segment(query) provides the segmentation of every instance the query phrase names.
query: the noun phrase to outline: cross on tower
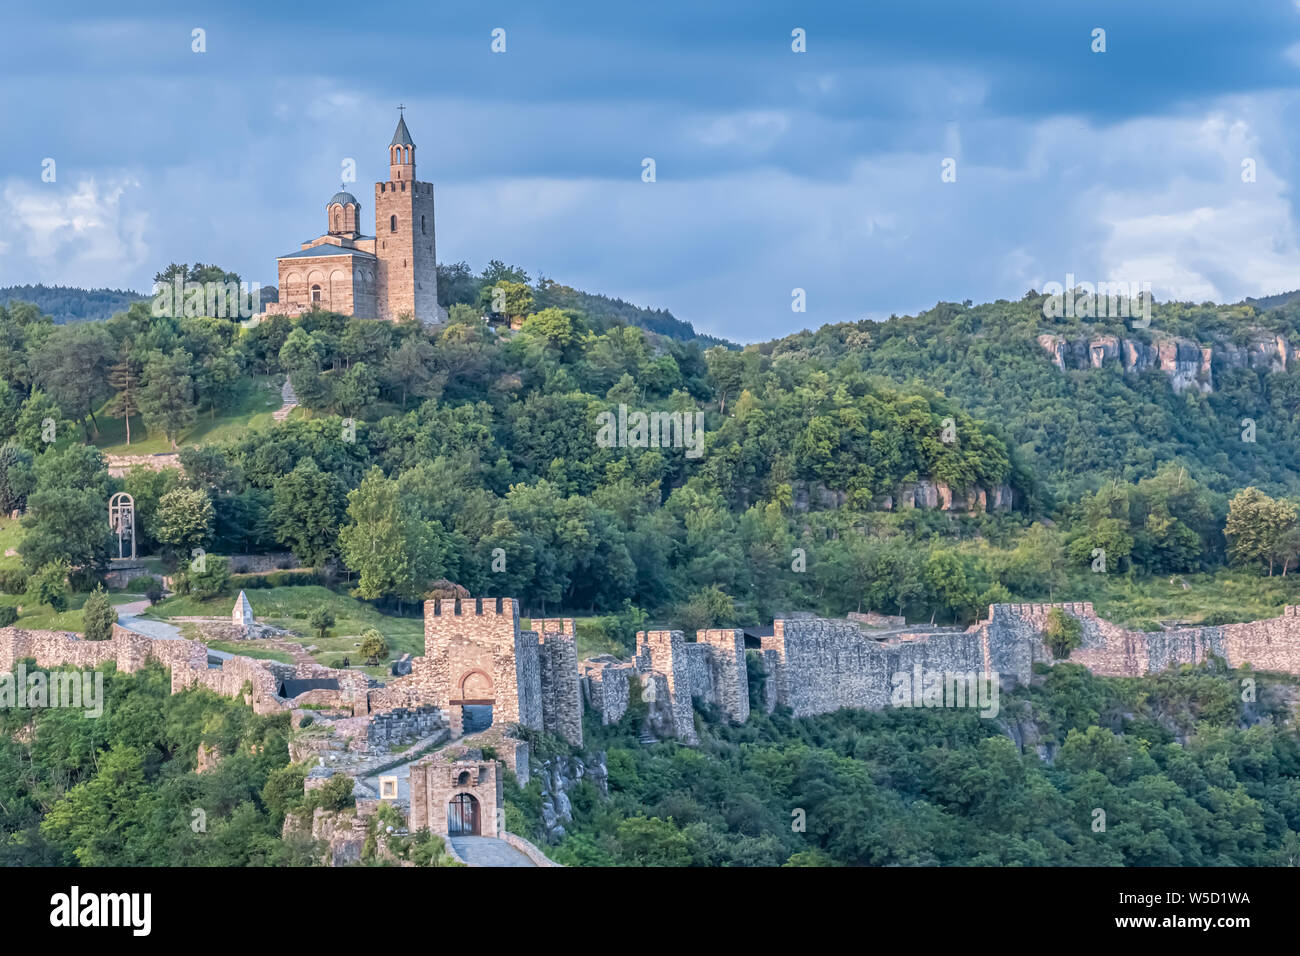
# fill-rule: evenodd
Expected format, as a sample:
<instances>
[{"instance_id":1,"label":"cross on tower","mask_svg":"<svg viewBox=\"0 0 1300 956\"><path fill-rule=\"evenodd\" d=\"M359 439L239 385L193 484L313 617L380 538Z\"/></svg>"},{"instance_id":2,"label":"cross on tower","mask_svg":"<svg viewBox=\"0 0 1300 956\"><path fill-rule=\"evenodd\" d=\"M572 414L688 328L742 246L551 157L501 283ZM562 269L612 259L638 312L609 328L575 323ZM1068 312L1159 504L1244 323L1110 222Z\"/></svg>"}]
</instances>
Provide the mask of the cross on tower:
<instances>
[{"instance_id":1,"label":"cross on tower","mask_svg":"<svg viewBox=\"0 0 1300 956\"><path fill-rule=\"evenodd\" d=\"M399 104L398 108L400 114L406 108L403 104Z\"/></svg>"}]
</instances>

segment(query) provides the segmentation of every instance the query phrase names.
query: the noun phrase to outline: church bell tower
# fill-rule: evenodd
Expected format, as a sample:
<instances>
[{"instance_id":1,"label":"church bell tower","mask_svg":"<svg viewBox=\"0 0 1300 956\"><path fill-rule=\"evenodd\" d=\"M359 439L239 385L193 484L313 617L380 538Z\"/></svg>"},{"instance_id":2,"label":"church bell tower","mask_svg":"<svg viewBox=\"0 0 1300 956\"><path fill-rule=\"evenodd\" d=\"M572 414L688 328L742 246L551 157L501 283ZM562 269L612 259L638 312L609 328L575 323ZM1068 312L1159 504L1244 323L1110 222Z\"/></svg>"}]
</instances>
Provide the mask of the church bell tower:
<instances>
[{"instance_id":1,"label":"church bell tower","mask_svg":"<svg viewBox=\"0 0 1300 956\"><path fill-rule=\"evenodd\" d=\"M394 321L408 315L424 324L439 322L442 316L437 300L437 283L433 184L416 180L415 147L402 115L389 145L390 180L375 184L375 254L378 260L378 283L377 309L380 319Z\"/></svg>"}]
</instances>

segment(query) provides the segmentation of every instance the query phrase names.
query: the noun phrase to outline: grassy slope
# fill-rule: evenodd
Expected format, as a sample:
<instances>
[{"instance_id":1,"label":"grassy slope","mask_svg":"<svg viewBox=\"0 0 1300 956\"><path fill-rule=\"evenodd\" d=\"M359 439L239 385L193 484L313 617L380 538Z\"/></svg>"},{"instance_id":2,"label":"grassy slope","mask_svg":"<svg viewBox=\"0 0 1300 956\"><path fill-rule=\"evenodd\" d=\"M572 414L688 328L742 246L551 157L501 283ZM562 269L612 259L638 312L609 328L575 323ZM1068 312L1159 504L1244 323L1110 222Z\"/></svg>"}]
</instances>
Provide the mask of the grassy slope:
<instances>
[{"instance_id":1,"label":"grassy slope","mask_svg":"<svg viewBox=\"0 0 1300 956\"><path fill-rule=\"evenodd\" d=\"M1271 578L1245 571L1223 571L1215 575L1176 575L1172 577L1154 577L1132 581L1123 575L1081 573L1060 593L1052 596L1058 601L1092 601L1099 616L1119 624L1132 627L1163 620L1179 620L1194 624L1209 620L1221 622L1261 620L1278 616L1285 604L1300 604L1300 575L1290 573L1285 579L1278 574Z\"/></svg>"},{"instance_id":2,"label":"grassy slope","mask_svg":"<svg viewBox=\"0 0 1300 956\"><path fill-rule=\"evenodd\" d=\"M2 516L0 520L0 568L16 568L21 567L21 559L16 555L6 557L5 552L11 550L16 551L22 536L20 520Z\"/></svg>"},{"instance_id":3,"label":"grassy slope","mask_svg":"<svg viewBox=\"0 0 1300 956\"><path fill-rule=\"evenodd\" d=\"M398 617L384 614L364 602L319 586L300 586L251 590L246 592L255 617L260 622L288 629L305 645L317 645L312 657L324 664L345 655L357 659L356 647L364 630L374 627L384 635L394 656L409 652L416 656L423 653L423 622L418 618ZM233 604L233 596L227 595L201 601L189 596L175 596L160 602L148 611L145 616L164 620L176 617L229 617ZM310 612L321 605L334 612L336 622L324 639L318 639L307 623Z\"/></svg>"},{"instance_id":4,"label":"grassy slope","mask_svg":"<svg viewBox=\"0 0 1300 956\"><path fill-rule=\"evenodd\" d=\"M229 408L221 411L213 418L210 412L201 413L192 428L183 435L179 444L183 446L228 440L252 429L268 427L273 423L272 413L281 406L280 389L282 378L260 376L246 381ZM163 435L149 436L142 420L134 415L131 423L132 443L126 446L125 422L121 419L111 418L96 410L100 433L94 444L106 454L152 454L172 451Z\"/></svg>"},{"instance_id":5,"label":"grassy slope","mask_svg":"<svg viewBox=\"0 0 1300 956\"><path fill-rule=\"evenodd\" d=\"M34 630L63 630L80 632L83 628L82 608L88 595L82 593L70 595L68 609L61 613L56 613L47 605L33 605L22 596L0 594L0 605L20 606L24 608L14 626ZM138 600L142 596L115 592L110 594L110 602L115 606Z\"/></svg>"}]
</instances>

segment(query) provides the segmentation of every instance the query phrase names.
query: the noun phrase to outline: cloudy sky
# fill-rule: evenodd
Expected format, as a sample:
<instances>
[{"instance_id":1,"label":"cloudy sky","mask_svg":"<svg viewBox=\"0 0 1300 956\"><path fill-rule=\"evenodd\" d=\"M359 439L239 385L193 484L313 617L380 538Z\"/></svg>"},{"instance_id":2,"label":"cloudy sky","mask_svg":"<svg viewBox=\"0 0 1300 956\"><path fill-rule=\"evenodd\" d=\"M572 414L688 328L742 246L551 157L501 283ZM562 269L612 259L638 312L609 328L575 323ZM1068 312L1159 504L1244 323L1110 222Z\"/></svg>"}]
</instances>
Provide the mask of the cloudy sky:
<instances>
[{"instance_id":1,"label":"cloudy sky","mask_svg":"<svg viewBox=\"0 0 1300 956\"><path fill-rule=\"evenodd\" d=\"M748 342L832 322L919 311L941 300L1012 298L1064 279L1150 281L1158 298L1232 300L1300 288L1300 132L1300 10L1295 0L1142 0L826 2L442 3L132 3L10 6L0 67L0 282L146 288L168 261L215 262L255 282L275 283L275 258L325 230L324 206L353 159L364 217L373 217L372 182L387 176L387 145L403 102L422 179L436 183L438 258L482 267L496 257L570 285L669 310L705 331ZM791 312L794 288L806 290L807 312ZM791 50L794 29L806 31L806 53ZM655 160L656 182L642 181L643 159ZM505 53L491 50L496 28L505 31ZM195 28L204 30L206 52L193 52ZM1093 52L1095 29L1104 29L1105 52ZM956 182L941 177L950 158Z\"/></svg>"}]
</instances>

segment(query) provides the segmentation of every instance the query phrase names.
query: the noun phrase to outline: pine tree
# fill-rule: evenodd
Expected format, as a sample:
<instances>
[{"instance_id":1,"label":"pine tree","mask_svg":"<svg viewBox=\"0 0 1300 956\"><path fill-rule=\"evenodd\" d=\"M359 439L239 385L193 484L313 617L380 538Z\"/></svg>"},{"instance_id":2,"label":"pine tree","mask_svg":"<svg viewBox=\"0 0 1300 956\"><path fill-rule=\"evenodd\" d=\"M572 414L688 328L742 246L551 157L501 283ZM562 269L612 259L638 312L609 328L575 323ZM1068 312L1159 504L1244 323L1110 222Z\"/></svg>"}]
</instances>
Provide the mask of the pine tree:
<instances>
[{"instance_id":1,"label":"pine tree","mask_svg":"<svg viewBox=\"0 0 1300 956\"><path fill-rule=\"evenodd\" d=\"M115 394L105 410L110 417L123 418L125 422L127 447L131 444L131 433L130 420L131 416L140 414L138 391L140 386L141 369L139 365L131 356L131 342L125 340L119 353L119 360L109 371L109 384Z\"/></svg>"},{"instance_id":2,"label":"pine tree","mask_svg":"<svg viewBox=\"0 0 1300 956\"><path fill-rule=\"evenodd\" d=\"M117 623L117 613L110 603L109 597L101 584L87 598L83 606L83 623L85 639L94 641L111 639L113 625Z\"/></svg>"}]
</instances>

